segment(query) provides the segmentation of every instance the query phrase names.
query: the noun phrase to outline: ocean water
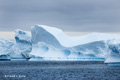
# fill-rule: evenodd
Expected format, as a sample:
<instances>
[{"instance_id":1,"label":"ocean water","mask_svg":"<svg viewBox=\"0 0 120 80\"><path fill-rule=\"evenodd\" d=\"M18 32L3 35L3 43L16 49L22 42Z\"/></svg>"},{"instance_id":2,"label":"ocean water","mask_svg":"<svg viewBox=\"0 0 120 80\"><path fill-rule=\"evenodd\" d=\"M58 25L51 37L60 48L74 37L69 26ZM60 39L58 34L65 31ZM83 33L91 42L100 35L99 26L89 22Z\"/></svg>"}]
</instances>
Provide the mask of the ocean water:
<instances>
[{"instance_id":1,"label":"ocean water","mask_svg":"<svg viewBox=\"0 0 120 80\"><path fill-rule=\"evenodd\" d=\"M0 61L0 80L120 80L120 68L118 67L110 67L105 64L103 63L105 62L95 61Z\"/></svg>"}]
</instances>

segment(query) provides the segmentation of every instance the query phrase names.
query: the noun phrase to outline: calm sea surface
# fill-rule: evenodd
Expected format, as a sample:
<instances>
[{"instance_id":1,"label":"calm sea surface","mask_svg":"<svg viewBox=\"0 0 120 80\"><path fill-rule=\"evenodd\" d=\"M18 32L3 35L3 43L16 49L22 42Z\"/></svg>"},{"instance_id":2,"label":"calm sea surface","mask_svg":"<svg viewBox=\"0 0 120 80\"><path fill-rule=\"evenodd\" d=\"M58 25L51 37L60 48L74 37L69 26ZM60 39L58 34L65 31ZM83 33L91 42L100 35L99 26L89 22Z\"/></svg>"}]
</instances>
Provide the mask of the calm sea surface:
<instances>
[{"instance_id":1,"label":"calm sea surface","mask_svg":"<svg viewBox=\"0 0 120 80\"><path fill-rule=\"evenodd\" d=\"M118 67L110 67L105 64L102 62L90 62L74 61L68 61L64 62L56 61L0 61L0 80L120 80L120 68Z\"/></svg>"}]
</instances>

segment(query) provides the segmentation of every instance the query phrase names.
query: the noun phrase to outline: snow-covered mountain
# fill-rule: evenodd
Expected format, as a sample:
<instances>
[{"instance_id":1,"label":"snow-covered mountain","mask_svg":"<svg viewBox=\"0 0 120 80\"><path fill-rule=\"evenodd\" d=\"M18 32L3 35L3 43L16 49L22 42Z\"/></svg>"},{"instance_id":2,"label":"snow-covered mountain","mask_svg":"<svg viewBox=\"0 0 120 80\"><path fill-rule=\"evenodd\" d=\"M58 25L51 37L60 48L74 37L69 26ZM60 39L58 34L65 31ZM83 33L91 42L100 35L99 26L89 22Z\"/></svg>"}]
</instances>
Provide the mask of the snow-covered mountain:
<instances>
[{"instance_id":1,"label":"snow-covered mountain","mask_svg":"<svg viewBox=\"0 0 120 80\"><path fill-rule=\"evenodd\" d=\"M4 48L3 45L7 48L2 52L1 50L1 55L4 54L9 54L11 58L30 58L53 59L69 59L90 58L106 58L110 53L114 52L114 46L113 48L111 43L110 45L110 43L111 41L120 39L119 36L113 34L97 33L92 33L87 35L75 37L71 37L67 35L60 29L54 27L50 27L45 25L36 25L32 27L31 28L31 32L24 31L19 29L17 30L15 30L15 37L16 43L11 42L11 44L10 48L12 52L12 53L7 52L7 49L9 49L8 44L9 43L6 43L11 41L6 41L1 39L0 42L0 47L3 48ZM116 45L114 42L113 45ZM3 43L4 41L4 45ZM115 53L117 53L116 51Z\"/></svg>"}]
</instances>

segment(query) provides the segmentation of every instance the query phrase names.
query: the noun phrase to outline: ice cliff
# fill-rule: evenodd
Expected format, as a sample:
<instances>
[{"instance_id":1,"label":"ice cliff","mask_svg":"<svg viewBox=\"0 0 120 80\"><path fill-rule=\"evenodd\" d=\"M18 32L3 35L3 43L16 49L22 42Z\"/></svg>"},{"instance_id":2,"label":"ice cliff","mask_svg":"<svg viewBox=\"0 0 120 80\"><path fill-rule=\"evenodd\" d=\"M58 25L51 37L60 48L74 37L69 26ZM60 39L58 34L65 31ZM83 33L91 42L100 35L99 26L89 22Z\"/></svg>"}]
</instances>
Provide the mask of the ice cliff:
<instances>
[{"instance_id":1,"label":"ice cliff","mask_svg":"<svg viewBox=\"0 0 120 80\"><path fill-rule=\"evenodd\" d=\"M14 43L8 40L0 38L0 59L10 59L10 55L13 53L12 50L13 52L12 48L14 44Z\"/></svg>"},{"instance_id":2,"label":"ice cliff","mask_svg":"<svg viewBox=\"0 0 120 80\"><path fill-rule=\"evenodd\" d=\"M16 43L11 42L7 40L1 39L0 40L0 55L8 55L12 58L26 58L26 59L31 57L32 58L39 58L43 59L47 58L52 59L56 58L59 59L68 59L73 58L71 59L84 58L105 58L108 56L106 55L112 54L114 53L119 54L119 44L116 44L117 41L115 41L113 43L114 38L115 40L120 39L119 36L113 34L97 33L92 33L87 35L81 36L71 37L67 35L60 29L54 27L50 27L45 25L36 25L32 27L31 28L31 32L24 31L19 29L15 30L15 37Z\"/></svg>"},{"instance_id":3,"label":"ice cliff","mask_svg":"<svg viewBox=\"0 0 120 80\"><path fill-rule=\"evenodd\" d=\"M13 49L13 53L14 53L12 56L12 58L29 58L29 53L30 53L32 49L31 38L31 34L29 32L20 30L18 29L19 30L15 30L15 38L16 42L12 49Z\"/></svg>"},{"instance_id":4,"label":"ice cliff","mask_svg":"<svg viewBox=\"0 0 120 80\"><path fill-rule=\"evenodd\" d=\"M32 52L30 54L35 56L44 57L56 57L73 58L90 58L90 57L94 58L98 57L96 58L106 58L107 54L109 53L109 49L107 43L110 40L118 38L118 36L116 35L110 34L98 33L94 33L83 36L77 37L71 37L65 34L61 29L56 29L58 28L51 27L44 25L36 25L31 28L32 42Z\"/></svg>"},{"instance_id":5,"label":"ice cliff","mask_svg":"<svg viewBox=\"0 0 120 80\"><path fill-rule=\"evenodd\" d=\"M18 29L16 30L15 31L15 37L16 43L11 42L11 41L0 38L0 59L9 59L7 58L11 59L9 58L14 59L25 59L30 58L29 55L30 51L31 53L32 48L31 37L31 33L29 32Z\"/></svg>"},{"instance_id":6,"label":"ice cliff","mask_svg":"<svg viewBox=\"0 0 120 80\"><path fill-rule=\"evenodd\" d=\"M111 63L116 62L120 62L120 39L115 39L108 41L108 46L110 50L110 53L107 57L105 61L105 63Z\"/></svg>"},{"instance_id":7,"label":"ice cliff","mask_svg":"<svg viewBox=\"0 0 120 80\"><path fill-rule=\"evenodd\" d=\"M40 42L44 42L48 44L51 44L56 47L61 46L66 47L70 47L79 45L88 43L97 41L108 40L116 38L118 38L118 36L116 35L111 34L97 33L92 33L84 36L72 37L71 37L67 35L60 29L54 27L50 27L45 25L36 25L31 28L32 38L32 42L35 43ZM57 44L54 44L55 43Z\"/></svg>"}]
</instances>

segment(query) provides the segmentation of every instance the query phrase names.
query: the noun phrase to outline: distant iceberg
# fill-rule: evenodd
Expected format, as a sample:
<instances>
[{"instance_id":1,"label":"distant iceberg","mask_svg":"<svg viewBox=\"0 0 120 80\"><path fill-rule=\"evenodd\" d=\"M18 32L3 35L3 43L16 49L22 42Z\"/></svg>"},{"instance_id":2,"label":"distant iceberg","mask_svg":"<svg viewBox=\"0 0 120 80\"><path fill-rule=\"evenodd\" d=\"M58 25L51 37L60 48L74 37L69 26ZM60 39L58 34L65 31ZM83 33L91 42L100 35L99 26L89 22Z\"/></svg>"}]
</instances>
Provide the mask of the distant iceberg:
<instances>
[{"instance_id":1,"label":"distant iceberg","mask_svg":"<svg viewBox=\"0 0 120 80\"><path fill-rule=\"evenodd\" d=\"M67 35L60 29L54 27L50 27L45 25L36 25L32 27L31 28L31 32L25 31L19 29L15 30L15 37L16 43L14 43L8 40L1 39L0 42L0 49L1 47L0 53L1 51L0 55L3 56L3 54L7 56L8 54L11 59L27 59L31 58L31 60L39 59L40 60L98 60L98 61L106 59L106 61L109 55L114 53L119 54L119 45L111 42L111 41L115 40L120 39L119 36L113 34L97 33L92 33L87 35L75 37L71 37ZM117 48L117 52L116 50Z\"/></svg>"}]
</instances>

